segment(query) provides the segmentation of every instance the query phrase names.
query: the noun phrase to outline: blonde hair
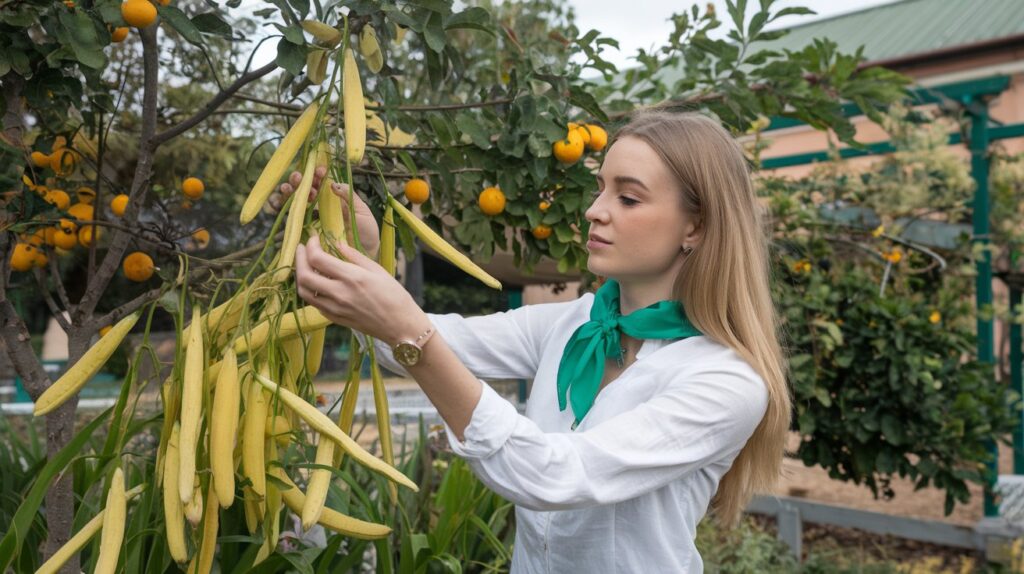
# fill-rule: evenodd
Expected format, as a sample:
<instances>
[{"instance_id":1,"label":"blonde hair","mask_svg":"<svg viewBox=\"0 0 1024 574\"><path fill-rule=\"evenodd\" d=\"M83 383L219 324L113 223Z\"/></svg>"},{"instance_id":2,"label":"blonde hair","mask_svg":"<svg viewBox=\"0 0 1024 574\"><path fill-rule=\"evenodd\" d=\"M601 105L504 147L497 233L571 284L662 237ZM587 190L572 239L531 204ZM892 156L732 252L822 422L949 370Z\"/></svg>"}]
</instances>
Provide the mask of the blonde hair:
<instances>
[{"instance_id":1,"label":"blonde hair","mask_svg":"<svg viewBox=\"0 0 1024 574\"><path fill-rule=\"evenodd\" d=\"M748 165L740 145L717 121L696 113L672 113L664 111L644 111L634 116L614 137L634 137L646 142L656 151L680 183L683 210L696 217L703 235L698 246L688 255L675 282L674 294L684 306L688 319L706 336L736 351L764 379L769 397L766 413L720 483L711 505L712 515L723 526L735 525L755 492L771 492L780 476L791 417L791 402L787 379L787 362L780 342L778 317L771 297L767 230L753 186Z\"/></svg>"}]
</instances>

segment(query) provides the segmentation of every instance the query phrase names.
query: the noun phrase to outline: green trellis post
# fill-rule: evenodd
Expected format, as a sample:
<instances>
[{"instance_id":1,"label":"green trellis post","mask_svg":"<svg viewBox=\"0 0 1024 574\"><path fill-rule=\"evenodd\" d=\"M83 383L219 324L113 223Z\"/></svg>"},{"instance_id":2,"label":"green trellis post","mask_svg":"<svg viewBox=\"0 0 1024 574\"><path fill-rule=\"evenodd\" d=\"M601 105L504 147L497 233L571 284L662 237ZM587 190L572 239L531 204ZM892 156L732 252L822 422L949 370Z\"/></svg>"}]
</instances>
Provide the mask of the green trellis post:
<instances>
[{"instance_id":1,"label":"green trellis post","mask_svg":"<svg viewBox=\"0 0 1024 574\"><path fill-rule=\"evenodd\" d=\"M994 328L990 311L993 302L990 224L989 180L990 160L988 152L989 140L989 114L987 102L970 95L963 97L963 102L969 111L971 119L971 138L969 144L971 156L971 172L976 185L972 208L974 245L982 247L981 255L976 261L977 348L978 360L989 365L994 369ZM988 467L992 477L998 476L998 445L993 441L988 441L987 447L991 456ZM990 490L986 490L984 500L984 516L998 516L999 507Z\"/></svg>"}]
</instances>

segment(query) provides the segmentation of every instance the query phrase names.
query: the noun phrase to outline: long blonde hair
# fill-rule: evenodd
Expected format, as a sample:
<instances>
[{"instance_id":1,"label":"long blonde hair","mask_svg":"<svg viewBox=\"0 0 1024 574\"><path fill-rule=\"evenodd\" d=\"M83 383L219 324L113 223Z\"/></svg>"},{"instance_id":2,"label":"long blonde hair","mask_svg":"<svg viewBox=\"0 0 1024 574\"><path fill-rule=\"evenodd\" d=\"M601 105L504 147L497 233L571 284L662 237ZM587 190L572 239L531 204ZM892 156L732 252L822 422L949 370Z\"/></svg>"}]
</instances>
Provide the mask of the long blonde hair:
<instances>
[{"instance_id":1,"label":"long blonde hair","mask_svg":"<svg viewBox=\"0 0 1024 574\"><path fill-rule=\"evenodd\" d=\"M755 492L771 492L780 476L791 416L791 402L787 379L787 362L780 342L778 317L771 297L768 233L753 186L747 161L738 142L716 121L699 113L639 112L616 134L615 139L630 136L646 142L656 151L678 180L682 193L684 211L697 218L703 234L699 244L686 259L674 285L675 298L683 304L688 318L704 335L735 350L764 380L769 396L766 413L720 483L711 505L712 514L721 525L734 526Z\"/></svg>"}]
</instances>

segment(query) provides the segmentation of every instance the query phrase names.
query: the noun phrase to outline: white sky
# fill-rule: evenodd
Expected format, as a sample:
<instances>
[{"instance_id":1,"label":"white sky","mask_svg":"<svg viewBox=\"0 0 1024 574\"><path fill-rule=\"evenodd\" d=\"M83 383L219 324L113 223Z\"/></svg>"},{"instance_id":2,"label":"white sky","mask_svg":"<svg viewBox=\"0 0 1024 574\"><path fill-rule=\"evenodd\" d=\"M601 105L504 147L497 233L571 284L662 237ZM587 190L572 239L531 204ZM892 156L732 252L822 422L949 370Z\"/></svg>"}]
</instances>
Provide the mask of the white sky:
<instances>
[{"instance_id":1,"label":"white sky","mask_svg":"<svg viewBox=\"0 0 1024 574\"><path fill-rule=\"evenodd\" d=\"M672 29L669 19L672 14L688 10L695 3L700 6L702 13L709 0L635 0L626 8L621 0L567 0L575 9L577 26L583 35L591 29L599 29L604 36L616 39L620 45L620 50L607 49L602 53L603 57L617 66L620 70L634 65L633 57L638 48L653 49L665 43ZM777 0L774 11L791 6L803 6L815 11L817 15L807 16L788 16L772 23L768 29L776 29L835 15L861 10L873 6L891 3L897 0ZM258 67L272 60L276 54L276 41L269 41L262 45L253 62L253 67ZM725 0L711 0L723 24L718 30L718 37L724 37L731 27ZM748 19L758 8L759 0L747 0ZM264 3L253 0L243 0L242 7L265 7Z\"/></svg>"},{"instance_id":2,"label":"white sky","mask_svg":"<svg viewBox=\"0 0 1024 574\"><path fill-rule=\"evenodd\" d=\"M567 0L575 9L577 26L583 34L592 29L600 30L603 35L616 39L620 46L619 50L607 50L601 55L621 69L634 65L633 57L639 48L649 50L665 43L672 29L669 19L672 14L688 10L696 2L703 12L708 1L636 0L628 9L621 0ZM818 13L813 16L787 16L772 23L770 29L783 28L830 16L857 11L876 5L891 3L895 0L779 0L772 10L777 11L785 7L804 6ZM713 0L719 19L723 23L719 30L721 38L731 28L725 0ZM748 17L758 9L758 0L747 0Z\"/></svg>"}]
</instances>

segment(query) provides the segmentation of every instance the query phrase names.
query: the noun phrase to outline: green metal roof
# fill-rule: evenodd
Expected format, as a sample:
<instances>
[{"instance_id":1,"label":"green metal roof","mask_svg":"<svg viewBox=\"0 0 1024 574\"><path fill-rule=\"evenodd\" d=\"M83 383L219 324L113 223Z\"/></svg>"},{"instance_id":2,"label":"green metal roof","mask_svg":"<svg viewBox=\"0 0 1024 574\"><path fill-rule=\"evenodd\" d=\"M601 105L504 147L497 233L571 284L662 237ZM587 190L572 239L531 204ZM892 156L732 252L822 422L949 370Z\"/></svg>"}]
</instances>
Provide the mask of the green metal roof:
<instances>
[{"instance_id":1,"label":"green metal roof","mask_svg":"<svg viewBox=\"0 0 1024 574\"><path fill-rule=\"evenodd\" d=\"M774 49L798 50L811 43L813 38L828 38L836 42L841 51L852 52L864 45L864 55L868 61L886 60L1024 34L1024 0L904 0L859 11L831 17L788 28L789 34L778 40L757 45Z\"/></svg>"}]
</instances>

